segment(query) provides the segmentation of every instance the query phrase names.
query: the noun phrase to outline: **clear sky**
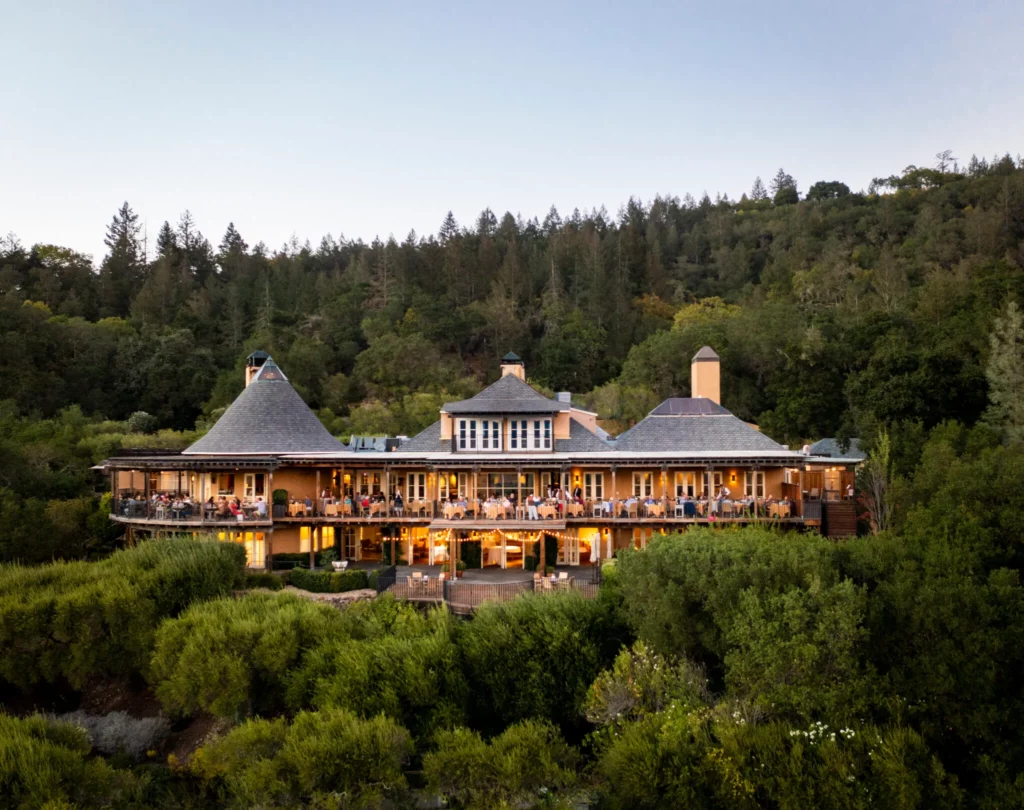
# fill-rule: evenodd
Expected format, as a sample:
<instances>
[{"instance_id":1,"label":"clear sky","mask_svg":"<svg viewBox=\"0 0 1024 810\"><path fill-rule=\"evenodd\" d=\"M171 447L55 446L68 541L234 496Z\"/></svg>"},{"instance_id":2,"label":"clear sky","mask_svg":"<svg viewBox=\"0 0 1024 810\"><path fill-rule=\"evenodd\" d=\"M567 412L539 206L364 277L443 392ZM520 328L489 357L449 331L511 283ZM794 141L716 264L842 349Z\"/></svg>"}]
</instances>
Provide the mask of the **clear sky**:
<instances>
[{"instance_id":1,"label":"clear sky","mask_svg":"<svg viewBox=\"0 0 1024 810\"><path fill-rule=\"evenodd\" d=\"M151 245L162 220L175 222L186 207L215 247L230 220L248 241L277 248L293 234L314 244L327 232L352 238L436 232L448 208L466 225L485 207L542 218L552 203L564 214L604 204L612 214L631 195L725 193L737 199L759 174L766 182L783 165L804 192L817 179L842 180L856 190L909 164L930 165L936 152L950 148L958 158L1024 150L1024 33L1020 2L776 2L626 3L292 2L120 2L0 0L0 234L13 231L23 243L54 242L102 257L104 227L126 198L147 224Z\"/></svg>"}]
</instances>

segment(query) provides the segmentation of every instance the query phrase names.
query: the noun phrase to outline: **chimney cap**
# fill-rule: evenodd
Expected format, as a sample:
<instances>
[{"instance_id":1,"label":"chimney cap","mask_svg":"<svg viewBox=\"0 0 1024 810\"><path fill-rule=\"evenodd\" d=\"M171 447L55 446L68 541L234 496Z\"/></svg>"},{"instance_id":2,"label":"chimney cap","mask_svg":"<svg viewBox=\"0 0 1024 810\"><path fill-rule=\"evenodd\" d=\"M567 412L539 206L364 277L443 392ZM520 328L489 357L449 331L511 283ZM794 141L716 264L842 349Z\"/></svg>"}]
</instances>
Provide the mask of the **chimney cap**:
<instances>
[{"instance_id":1,"label":"chimney cap","mask_svg":"<svg viewBox=\"0 0 1024 810\"><path fill-rule=\"evenodd\" d=\"M512 364L516 363L521 364L522 362L521 358L513 352L509 351L502 359L502 364Z\"/></svg>"},{"instance_id":2,"label":"chimney cap","mask_svg":"<svg viewBox=\"0 0 1024 810\"><path fill-rule=\"evenodd\" d=\"M556 401L561 402L567 403L571 403L572 393L567 391L556 392Z\"/></svg>"},{"instance_id":3,"label":"chimney cap","mask_svg":"<svg viewBox=\"0 0 1024 810\"><path fill-rule=\"evenodd\" d=\"M709 346L704 345L693 357L692 362L711 361L719 361L719 355Z\"/></svg>"}]
</instances>

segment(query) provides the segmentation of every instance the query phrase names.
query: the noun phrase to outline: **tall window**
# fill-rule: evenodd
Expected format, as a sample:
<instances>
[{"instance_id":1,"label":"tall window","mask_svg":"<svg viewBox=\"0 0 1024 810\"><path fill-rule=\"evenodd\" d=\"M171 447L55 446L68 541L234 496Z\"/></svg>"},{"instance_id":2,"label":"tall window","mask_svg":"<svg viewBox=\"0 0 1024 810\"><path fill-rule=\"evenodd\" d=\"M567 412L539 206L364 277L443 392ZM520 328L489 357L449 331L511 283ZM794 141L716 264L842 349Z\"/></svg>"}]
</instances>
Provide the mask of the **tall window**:
<instances>
[{"instance_id":1,"label":"tall window","mask_svg":"<svg viewBox=\"0 0 1024 810\"><path fill-rule=\"evenodd\" d=\"M633 472L633 491L634 497L641 498L646 498L653 495L653 474L650 472Z\"/></svg>"},{"instance_id":2,"label":"tall window","mask_svg":"<svg viewBox=\"0 0 1024 810\"><path fill-rule=\"evenodd\" d=\"M406 497L407 501L422 500L426 499L426 473L411 473L407 478L407 488Z\"/></svg>"},{"instance_id":3,"label":"tall window","mask_svg":"<svg viewBox=\"0 0 1024 810\"><path fill-rule=\"evenodd\" d=\"M675 491L677 499L685 497L691 498L696 497L698 484L698 473L691 471L686 471L682 472L677 472L675 476Z\"/></svg>"},{"instance_id":4,"label":"tall window","mask_svg":"<svg viewBox=\"0 0 1024 810\"><path fill-rule=\"evenodd\" d=\"M703 473L703 479L704 491L709 497L713 498L718 496L722 487L722 473L716 470L710 478L707 472Z\"/></svg>"},{"instance_id":5,"label":"tall window","mask_svg":"<svg viewBox=\"0 0 1024 810\"><path fill-rule=\"evenodd\" d=\"M543 445L544 449L551 449L551 420L548 419L543 421L543 431L544 429L543 438L544 443Z\"/></svg>"},{"instance_id":6,"label":"tall window","mask_svg":"<svg viewBox=\"0 0 1024 810\"><path fill-rule=\"evenodd\" d=\"M258 497L265 498L265 475L262 473L246 473L244 476L244 498L251 499Z\"/></svg>"},{"instance_id":7,"label":"tall window","mask_svg":"<svg viewBox=\"0 0 1024 810\"><path fill-rule=\"evenodd\" d=\"M510 420L510 449L514 450L518 449L518 420Z\"/></svg>"},{"instance_id":8,"label":"tall window","mask_svg":"<svg viewBox=\"0 0 1024 810\"><path fill-rule=\"evenodd\" d=\"M490 423L487 419L482 422L482 441L481 448L486 450L490 448Z\"/></svg>"},{"instance_id":9,"label":"tall window","mask_svg":"<svg viewBox=\"0 0 1024 810\"><path fill-rule=\"evenodd\" d=\"M477 420L473 419L470 420L462 419L459 422L459 450L473 450L477 449ZM488 423L484 422L485 430Z\"/></svg>"},{"instance_id":10,"label":"tall window","mask_svg":"<svg viewBox=\"0 0 1024 810\"><path fill-rule=\"evenodd\" d=\"M603 500L603 473L592 473L588 472L584 474L584 498L588 500Z\"/></svg>"},{"instance_id":11,"label":"tall window","mask_svg":"<svg viewBox=\"0 0 1024 810\"><path fill-rule=\"evenodd\" d=\"M746 497L755 497L759 499L764 497L764 473L760 471L747 471L745 474L745 493Z\"/></svg>"}]
</instances>

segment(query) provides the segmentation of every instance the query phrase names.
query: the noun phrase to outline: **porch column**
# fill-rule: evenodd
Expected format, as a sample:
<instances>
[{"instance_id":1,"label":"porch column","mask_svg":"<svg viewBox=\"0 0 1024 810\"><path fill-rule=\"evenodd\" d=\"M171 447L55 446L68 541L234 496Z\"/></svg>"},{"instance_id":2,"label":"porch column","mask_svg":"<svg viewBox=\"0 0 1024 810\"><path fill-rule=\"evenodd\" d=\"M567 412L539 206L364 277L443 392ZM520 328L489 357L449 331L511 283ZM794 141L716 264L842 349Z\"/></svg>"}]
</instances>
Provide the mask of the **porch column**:
<instances>
[{"instance_id":1,"label":"porch column","mask_svg":"<svg viewBox=\"0 0 1024 810\"><path fill-rule=\"evenodd\" d=\"M538 532L539 547L539 569L542 575L546 572L546 539L543 531Z\"/></svg>"},{"instance_id":2,"label":"porch column","mask_svg":"<svg viewBox=\"0 0 1024 810\"><path fill-rule=\"evenodd\" d=\"M146 517L149 518L151 509L150 500L150 476L148 470L143 470L142 473L144 477L144 496L146 503Z\"/></svg>"},{"instance_id":3,"label":"porch column","mask_svg":"<svg viewBox=\"0 0 1024 810\"><path fill-rule=\"evenodd\" d=\"M396 539L393 527L389 526L390 544L390 559L392 565L397 565L396 548Z\"/></svg>"},{"instance_id":4,"label":"porch column","mask_svg":"<svg viewBox=\"0 0 1024 810\"><path fill-rule=\"evenodd\" d=\"M273 572L273 527L267 530L265 535L267 539L266 546L266 553L267 557L266 562L266 567L268 571Z\"/></svg>"},{"instance_id":5,"label":"porch column","mask_svg":"<svg viewBox=\"0 0 1024 810\"><path fill-rule=\"evenodd\" d=\"M385 464L384 473L384 486L385 508L386 506L385 515L390 517L390 511L391 507L390 498L390 468Z\"/></svg>"},{"instance_id":6,"label":"porch column","mask_svg":"<svg viewBox=\"0 0 1024 810\"><path fill-rule=\"evenodd\" d=\"M268 517L273 521L273 468L271 468L268 473L268 481L267 490L265 493L265 500L267 503Z\"/></svg>"},{"instance_id":7,"label":"porch column","mask_svg":"<svg viewBox=\"0 0 1024 810\"><path fill-rule=\"evenodd\" d=\"M205 492L206 473L202 472L199 472L199 504L198 513L201 522L205 521L206 495Z\"/></svg>"},{"instance_id":8,"label":"porch column","mask_svg":"<svg viewBox=\"0 0 1024 810\"><path fill-rule=\"evenodd\" d=\"M113 468L110 475L111 485L111 505L110 509L112 514L118 514L118 504L117 489L119 473L117 469Z\"/></svg>"},{"instance_id":9,"label":"porch column","mask_svg":"<svg viewBox=\"0 0 1024 810\"><path fill-rule=\"evenodd\" d=\"M309 564L311 571L315 566L315 555L316 529L315 525L311 523L309 527L310 534L309 537Z\"/></svg>"},{"instance_id":10,"label":"porch column","mask_svg":"<svg viewBox=\"0 0 1024 810\"><path fill-rule=\"evenodd\" d=\"M521 465L517 465L516 469L517 489L516 513L515 517L518 518L519 511L523 508L522 495L522 470Z\"/></svg>"},{"instance_id":11,"label":"porch column","mask_svg":"<svg viewBox=\"0 0 1024 810\"><path fill-rule=\"evenodd\" d=\"M668 465L663 465L661 469L662 499L662 504L663 508L662 513L663 518L667 518L667 504L668 498L667 493L668 469Z\"/></svg>"},{"instance_id":12,"label":"porch column","mask_svg":"<svg viewBox=\"0 0 1024 810\"><path fill-rule=\"evenodd\" d=\"M616 481L616 468L613 464L611 468L611 498L609 499L612 505L612 519L617 518L617 507L616 500L617 496Z\"/></svg>"},{"instance_id":13,"label":"porch column","mask_svg":"<svg viewBox=\"0 0 1024 810\"><path fill-rule=\"evenodd\" d=\"M318 467L315 472L315 479L316 483L313 504L314 515L318 515L322 512L322 508L320 505L321 490L320 483L320 468Z\"/></svg>"}]
</instances>

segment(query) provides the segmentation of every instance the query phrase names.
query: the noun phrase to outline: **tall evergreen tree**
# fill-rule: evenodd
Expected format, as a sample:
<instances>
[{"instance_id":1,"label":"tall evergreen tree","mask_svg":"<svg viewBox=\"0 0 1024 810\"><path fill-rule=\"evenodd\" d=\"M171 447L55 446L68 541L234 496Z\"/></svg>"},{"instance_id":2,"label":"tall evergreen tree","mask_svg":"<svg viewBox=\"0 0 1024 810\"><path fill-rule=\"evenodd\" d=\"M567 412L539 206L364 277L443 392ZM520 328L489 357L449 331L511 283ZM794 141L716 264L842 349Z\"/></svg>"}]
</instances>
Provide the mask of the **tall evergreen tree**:
<instances>
[{"instance_id":1,"label":"tall evergreen tree","mask_svg":"<svg viewBox=\"0 0 1024 810\"><path fill-rule=\"evenodd\" d=\"M104 241L109 251L100 268L101 312L103 316L124 317L129 313L132 299L142 280L144 263L139 237L141 227L138 223L138 217L126 200L115 214L108 228Z\"/></svg>"},{"instance_id":2,"label":"tall evergreen tree","mask_svg":"<svg viewBox=\"0 0 1024 810\"><path fill-rule=\"evenodd\" d=\"M768 197L768 193L759 175L755 180L751 190L750 199L755 202L767 199Z\"/></svg>"}]
</instances>

